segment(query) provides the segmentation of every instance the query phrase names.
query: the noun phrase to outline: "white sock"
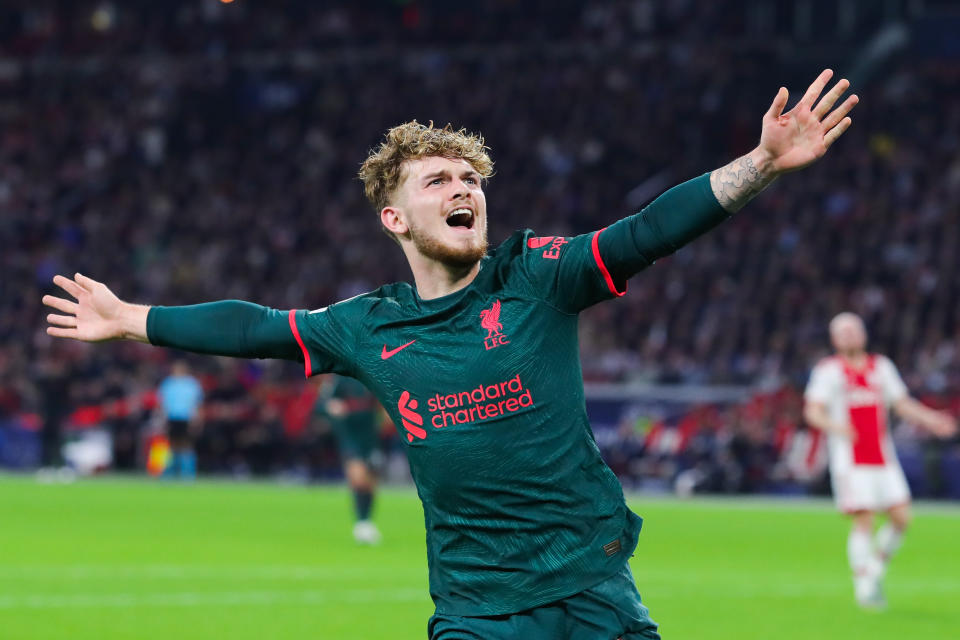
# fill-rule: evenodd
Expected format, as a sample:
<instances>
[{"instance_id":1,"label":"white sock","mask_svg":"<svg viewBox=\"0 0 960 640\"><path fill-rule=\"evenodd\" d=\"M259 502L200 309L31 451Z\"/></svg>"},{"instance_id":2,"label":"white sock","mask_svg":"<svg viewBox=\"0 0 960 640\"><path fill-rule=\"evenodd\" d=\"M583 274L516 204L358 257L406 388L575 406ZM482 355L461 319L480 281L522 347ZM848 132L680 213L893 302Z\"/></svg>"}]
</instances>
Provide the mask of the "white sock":
<instances>
[{"instance_id":1,"label":"white sock","mask_svg":"<svg viewBox=\"0 0 960 640\"><path fill-rule=\"evenodd\" d=\"M888 563L893 554L898 550L902 543L903 539L903 532L898 529L888 522L886 523L876 532L874 540L876 549L880 559L885 566Z\"/></svg>"},{"instance_id":2,"label":"white sock","mask_svg":"<svg viewBox=\"0 0 960 640\"><path fill-rule=\"evenodd\" d=\"M883 570L879 559L874 552L872 539L870 533L853 527L850 533L847 544L848 559L853 575L855 594L858 600L862 600L868 598L876 587L876 581Z\"/></svg>"}]
</instances>

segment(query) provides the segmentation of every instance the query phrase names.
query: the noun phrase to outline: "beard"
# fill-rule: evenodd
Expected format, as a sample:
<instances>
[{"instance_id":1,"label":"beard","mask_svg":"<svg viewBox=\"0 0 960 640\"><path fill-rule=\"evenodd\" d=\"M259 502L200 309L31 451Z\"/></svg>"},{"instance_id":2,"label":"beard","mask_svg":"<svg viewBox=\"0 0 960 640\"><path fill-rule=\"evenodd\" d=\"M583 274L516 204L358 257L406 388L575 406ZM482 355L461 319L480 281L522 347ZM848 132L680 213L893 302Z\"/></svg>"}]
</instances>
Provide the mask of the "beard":
<instances>
[{"instance_id":1,"label":"beard","mask_svg":"<svg viewBox=\"0 0 960 640\"><path fill-rule=\"evenodd\" d=\"M430 234L421 232L419 228L410 227L410 237L417 251L424 256L447 266L459 268L467 268L471 267L483 258L487 253L488 245L485 226L477 241L467 246L460 244L453 246L445 244Z\"/></svg>"}]
</instances>

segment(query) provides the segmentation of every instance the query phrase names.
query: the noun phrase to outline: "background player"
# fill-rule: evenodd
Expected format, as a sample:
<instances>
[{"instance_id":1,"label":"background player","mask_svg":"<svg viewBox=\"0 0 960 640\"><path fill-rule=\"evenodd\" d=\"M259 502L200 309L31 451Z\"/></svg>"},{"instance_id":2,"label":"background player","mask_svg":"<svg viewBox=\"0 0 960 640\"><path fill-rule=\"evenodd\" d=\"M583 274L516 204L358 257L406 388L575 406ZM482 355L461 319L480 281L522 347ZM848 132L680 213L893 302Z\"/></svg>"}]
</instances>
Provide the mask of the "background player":
<instances>
[{"instance_id":1,"label":"background player","mask_svg":"<svg viewBox=\"0 0 960 640\"><path fill-rule=\"evenodd\" d=\"M328 378L317 400L317 413L326 417L336 438L343 463L344 473L353 495L356 520L353 530L354 539L359 543L373 545L380 542L381 534L371 519L377 481L377 470L382 464L382 453L379 449L379 421L381 410L374 396L363 384L352 378L344 376L333 375Z\"/></svg>"},{"instance_id":2,"label":"background player","mask_svg":"<svg viewBox=\"0 0 960 640\"><path fill-rule=\"evenodd\" d=\"M158 391L159 405L165 416L167 433L172 451L170 463L165 473L187 479L194 479L196 475L196 454L194 450L195 435L200 423L200 410L203 399L203 389L198 380L191 374L185 361L178 360L173 363L170 375L161 382Z\"/></svg>"},{"instance_id":3,"label":"background player","mask_svg":"<svg viewBox=\"0 0 960 640\"><path fill-rule=\"evenodd\" d=\"M918 425L943 438L956 434L956 421L949 415L929 408L911 398L894 364L884 355L866 353L867 335L862 319L853 313L841 313L832 320L829 327L830 336L836 355L822 360L813 370L806 391L804 416L809 424L828 433L830 469L835 501L840 510L853 517L847 548L857 603L864 607L873 608L883 607L882 580L889 559L899 546L910 519L910 491L896 455L887 419L890 407L903 419ZM884 511L890 519L873 535L874 515Z\"/></svg>"},{"instance_id":4,"label":"background player","mask_svg":"<svg viewBox=\"0 0 960 640\"><path fill-rule=\"evenodd\" d=\"M48 315L49 335L92 341L125 338L204 353L303 361L307 375L331 371L355 376L377 395L400 430L425 514L431 593L437 608L428 628L434 640L532 638L659 639L627 563L636 546L642 520L627 508L619 482L602 459L587 420L577 341L578 314L592 305L624 294L627 279L727 219L778 177L817 161L850 125L856 95L833 108L850 84L844 79L822 94L833 73L827 69L814 81L794 108L785 113L788 91L781 87L763 118L759 145L754 150L722 167L670 189L641 211L600 230L570 238L534 237L530 230L516 232L488 255L486 201L481 182L493 173L493 165L480 136L409 122L393 128L360 170L367 194L385 228L399 244L412 270L415 286L399 282L315 311L280 311L234 300L184 307L149 307L122 302L105 285L78 274L72 280L57 275L53 281L77 301L45 295L44 302L63 313Z\"/></svg>"}]
</instances>

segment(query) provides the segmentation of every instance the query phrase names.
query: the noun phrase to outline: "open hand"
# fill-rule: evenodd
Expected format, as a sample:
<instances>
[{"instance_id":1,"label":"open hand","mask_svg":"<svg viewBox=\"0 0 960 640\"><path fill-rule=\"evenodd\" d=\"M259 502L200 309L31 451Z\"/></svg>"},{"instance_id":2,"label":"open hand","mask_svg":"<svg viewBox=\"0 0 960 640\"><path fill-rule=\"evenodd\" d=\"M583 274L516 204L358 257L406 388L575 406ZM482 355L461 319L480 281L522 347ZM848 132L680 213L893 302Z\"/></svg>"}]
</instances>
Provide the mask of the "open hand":
<instances>
[{"instance_id":1,"label":"open hand","mask_svg":"<svg viewBox=\"0 0 960 640\"><path fill-rule=\"evenodd\" d=\"M849 80L841 79L817 102L820 95L833 75L833 71L827 68L817 77L794 108L783 114L789 95L786 87L781 87L764 117L759 148L766 154L775 173L781 173L801 169L823 156L828 148L850 127L851 119L847 115L859 100L855 94L850 96L836 109L831 110L838 99L849 87Z\"/></svg>"},{"instance_id":2,"label":"open hand","mask_svg":"<svg viewBox=\"0 0 960 640\"><path fill-rule=\"evenodd\" d=\"M937 411L933 415L929 421L928 428L935 436L942 438L948 438L954 436L957 432L957 423L955 418L951 415L945 412Z\"/></svg>"},{"instance_id":3,"label":"open hand","mask_svg":"<svg viewBox=\"0 0 960 640\"><path fill-rule=\"evenodd\" d=\"M66 314L47 314L47 320L50 325L47 329L48 334L55 337L70 338L88 342L98 342L125 337L123 317L125 304L104 284L77 273L72 280L60 275L54 277L53 282L77 301L50 295L43 296L42 303Z\"/></svg>"}]
</instances>

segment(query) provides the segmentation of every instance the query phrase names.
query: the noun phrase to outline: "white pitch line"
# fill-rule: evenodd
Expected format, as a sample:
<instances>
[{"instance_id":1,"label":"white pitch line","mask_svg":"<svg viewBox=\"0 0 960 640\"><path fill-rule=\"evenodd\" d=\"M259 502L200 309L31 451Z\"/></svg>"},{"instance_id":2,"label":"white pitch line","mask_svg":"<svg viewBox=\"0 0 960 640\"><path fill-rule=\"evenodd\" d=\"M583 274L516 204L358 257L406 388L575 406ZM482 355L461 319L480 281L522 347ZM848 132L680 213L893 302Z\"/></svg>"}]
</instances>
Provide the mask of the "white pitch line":
<instances>
[{"instance_id":1,"label":"white pitch line","mask_svg":"<svg viewBox=\"0 0 960 640\"><path fill-rule=\"evenodd\" d=\"M644 504L661 506L696 509L700 508L739 511L782 511L836 513L837 511L832 498L824 496L800 496L782 497L766 494L740 495L698 495L691 497L679 497L672 494L657 494L626 491L625 496L632 508L641 514ZM960 501L914 500L912 504L914 513L921 516L928 515L951 518L960 518Z\"/></svg>"},{"instance_id":2,"label":"white pitch line","mask_svg":"<svg viewBox=\"0 0 960 640\"><path fill-rule=\"evenodd\" d=\"M0 610L33 609L167 607L356 604L384 602L405 603L429 602L427 591L419 589L377 589L347 590L339 589L335 591L316 591L185 592L142 594L55 595L41 594L0 596ZM793 598L813 595L835 597L850 591L846 582L806 582L808 583L750 584L729 584L724 587L722 597L744 598L765 597ZM953 580L923 581L912 580L908 581L895 581L890 585L895 593L925 594L938 595L960 593L960 582ZM698 588L694 585L667 584L651 585L640 591L646 598L659 598L690 594Z\"/></svg>"},{"instance_id":3,"label":"white pitch line","mask_svg":"<svg viewBox=\"0 0 960 640\"><path fill-rule=\"evenodd\" d=\"M425 589L371 589L367 590L309 591L197 592L161 593L152 594L48 595L41 594L9 596L0 596L0 609L104 608L225 606L258 605L345 604L387 602L429 602L429 595Z\"/></svg>"},{"instance_id":4,"label":"white pitch line","mask_svg":"<svg viewBox=\"0 0 960 640\"><path fill-rule=\"evenodd\" d=\"M176 579L228 578L275 579L293 580L369 578L373 576L382 577L384 573L383 569L371 567L306 567L260 566L240 567L232 566L152 565L77 565L55 566L31 565L0 565L0 578L45 578L54 577L60 579L121 578ZM408 577L427 576L427 570L425 566L421 568L391 568L388 574Z\"/></svg>"},{"instance_id":5,"label":"white pitch line","mask_svg":"<svg viewBox=\"0 0 960 640\"><path fill-rule=\"evenodd\" d=\"M852 587L845 582L801 583L781 582L777 583L725 584L720 592L708 588L713 598L732 598L736 599L766 597L781 597L836 596L852 593ZM960 582L944 580L931 582L918 580L904 581L891 580L885 585L890 593L901 594L938 596L960 594ZM706 588L692 580L686 583L666 582L648 582L645 586L642 581L637 585L642 597L663 598L694 594Z\"/></svg>"}]
</instances>

